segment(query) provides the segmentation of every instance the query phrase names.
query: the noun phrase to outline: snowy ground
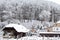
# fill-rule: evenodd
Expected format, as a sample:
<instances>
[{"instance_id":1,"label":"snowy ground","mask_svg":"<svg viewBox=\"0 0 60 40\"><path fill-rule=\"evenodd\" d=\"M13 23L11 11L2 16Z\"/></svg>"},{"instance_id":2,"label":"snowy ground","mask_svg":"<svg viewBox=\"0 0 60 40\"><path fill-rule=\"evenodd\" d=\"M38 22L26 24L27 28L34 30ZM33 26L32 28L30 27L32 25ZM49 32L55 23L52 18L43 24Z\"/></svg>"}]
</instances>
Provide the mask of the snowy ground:
<instances>
[{"instance_id":1,"label":"snowy ground","mask_svg":"<svg viewBox=\"0 0 60 40\"><path fill-rule=\"evenodd\" d=\"M24 37L17 39L12 39L14 38L8 39L6 39L0 38L0 40L60 40L60 37L43 37L31 36L27 37L29 36L25 37Z\"/></svg>"}]
</instances>

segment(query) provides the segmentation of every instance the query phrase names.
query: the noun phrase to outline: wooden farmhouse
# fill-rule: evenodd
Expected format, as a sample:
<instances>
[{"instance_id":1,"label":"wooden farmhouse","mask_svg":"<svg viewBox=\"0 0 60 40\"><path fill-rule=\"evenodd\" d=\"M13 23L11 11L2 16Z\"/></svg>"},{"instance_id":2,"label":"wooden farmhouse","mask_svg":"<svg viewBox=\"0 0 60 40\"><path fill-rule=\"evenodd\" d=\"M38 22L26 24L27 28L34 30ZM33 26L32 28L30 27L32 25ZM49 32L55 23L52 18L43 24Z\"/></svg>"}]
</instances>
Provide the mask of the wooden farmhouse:
<instances>
[{"instance_id":1,"label":"wooden farmhouse","mask_svg":"<svg viewBox=\"0 0 60 40\"><path fill-rule=\"evenodd\" d=\"M28 32L29 31L25 26L16 24L10 24L6 25L3 29L4 33L3 36L4 38L8 37L13 38L11 37L16 38L18 37L19 38L25 36L26 36L26 35Z\"/></svg>"}]
</instances>

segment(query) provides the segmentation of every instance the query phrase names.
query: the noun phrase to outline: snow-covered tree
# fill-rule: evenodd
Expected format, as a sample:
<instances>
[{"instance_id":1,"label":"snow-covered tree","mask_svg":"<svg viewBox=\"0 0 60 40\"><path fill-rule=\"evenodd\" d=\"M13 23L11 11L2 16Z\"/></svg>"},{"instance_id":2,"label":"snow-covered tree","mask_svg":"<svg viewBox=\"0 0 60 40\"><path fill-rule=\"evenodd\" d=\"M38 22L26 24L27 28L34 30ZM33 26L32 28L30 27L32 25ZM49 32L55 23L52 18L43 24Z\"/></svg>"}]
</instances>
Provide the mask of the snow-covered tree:
<instances>
[{"instance_id":1,"label":"snow-covered tree","mask_svg":"<svg viewBox=\"0 0 60 40\"><path fill-rule=\"evenodd\" d=\"M45 10L41 11L41 13L39 15L40 20L49 21L51 13L48 11Z\"/></svg>"}]
</instances>

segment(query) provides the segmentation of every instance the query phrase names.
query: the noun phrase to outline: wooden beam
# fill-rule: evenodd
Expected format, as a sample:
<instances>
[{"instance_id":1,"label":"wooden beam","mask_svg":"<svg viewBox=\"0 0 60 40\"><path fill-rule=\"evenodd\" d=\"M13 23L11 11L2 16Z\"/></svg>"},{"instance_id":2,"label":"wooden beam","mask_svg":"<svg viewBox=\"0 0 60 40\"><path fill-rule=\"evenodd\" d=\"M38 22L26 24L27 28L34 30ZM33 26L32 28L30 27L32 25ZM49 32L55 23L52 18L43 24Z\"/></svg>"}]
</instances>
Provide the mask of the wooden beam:
<instances>
[{"instance_id":1,"label":"wooden beam","mask_svg":"<svg viewBox=\"0 0 60 40\"><path fill-rule=\"evenodd\" d=\"M18 40L18 34L17 36L17 40Z\"/></svg>"}]
</instances>

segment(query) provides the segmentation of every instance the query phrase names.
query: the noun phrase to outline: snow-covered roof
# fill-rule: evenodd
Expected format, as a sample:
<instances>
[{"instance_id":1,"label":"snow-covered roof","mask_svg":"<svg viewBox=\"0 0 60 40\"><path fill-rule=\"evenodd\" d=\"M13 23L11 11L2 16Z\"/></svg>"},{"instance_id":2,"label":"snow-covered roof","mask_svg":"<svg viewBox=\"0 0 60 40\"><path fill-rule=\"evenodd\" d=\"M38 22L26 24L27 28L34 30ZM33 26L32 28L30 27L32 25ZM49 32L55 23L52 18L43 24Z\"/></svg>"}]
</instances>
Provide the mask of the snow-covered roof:
<instances>
[{"instance_id":1,"label":"snow-covered roof","mask_svg":"<svg viewBox=\"0 0 60 40\"><path fill-rule=\"evenodd\" d=\"M58 23L60 23L60 21L55 22Z\"/></svg>"},{"instance_id":2,"label":"snow-covered roof","mask_svg":"<svg viewBox=\"0 0 60 40\"><path fill-rule=\"evenodd\" d=\"M15 24L9 24L4 27L12 27L18 32L28 32L30 30L25 27L26 26Z\"/></svg>"},{"instance_id":3,"label":"snow-covered roof","mask_svg":"<svg viewBox=\"0 0 60 40\"><path fill-rule=\"evenodd\" d=\"M60 34L60 32L38 32L41 34Z\"/></svg>"}]
</instances>

